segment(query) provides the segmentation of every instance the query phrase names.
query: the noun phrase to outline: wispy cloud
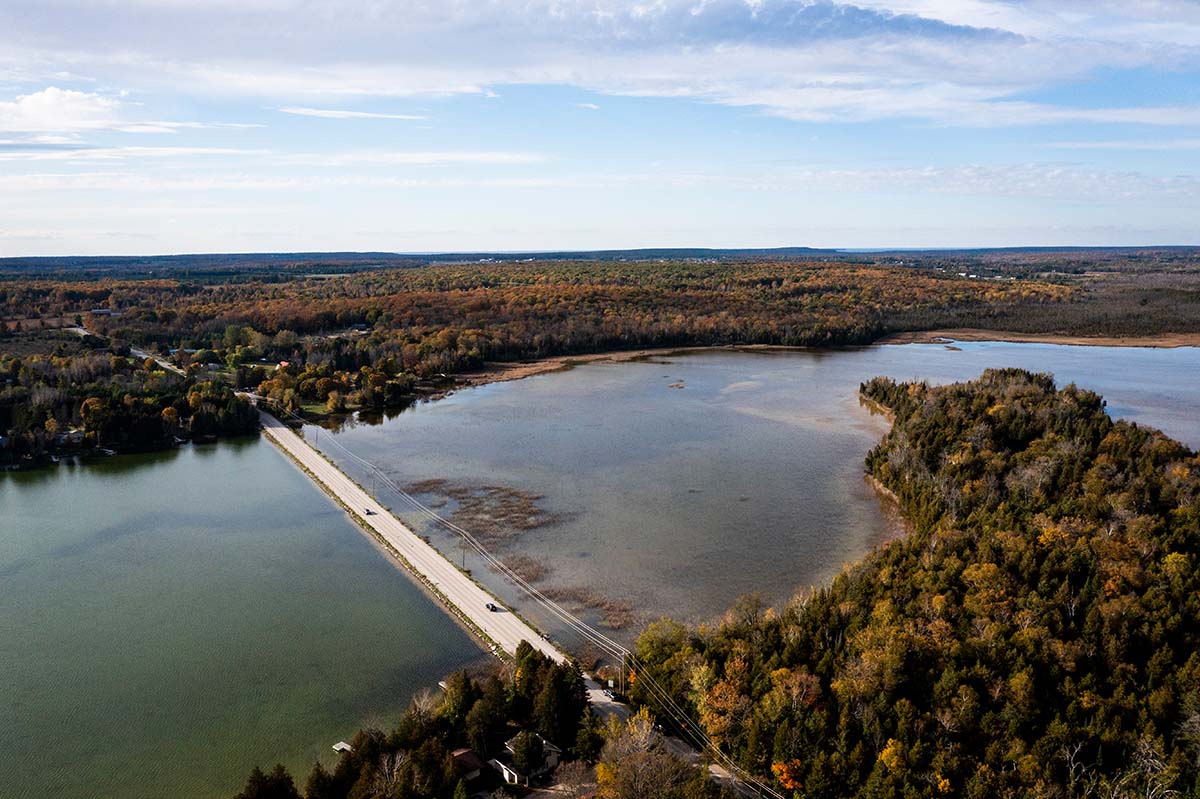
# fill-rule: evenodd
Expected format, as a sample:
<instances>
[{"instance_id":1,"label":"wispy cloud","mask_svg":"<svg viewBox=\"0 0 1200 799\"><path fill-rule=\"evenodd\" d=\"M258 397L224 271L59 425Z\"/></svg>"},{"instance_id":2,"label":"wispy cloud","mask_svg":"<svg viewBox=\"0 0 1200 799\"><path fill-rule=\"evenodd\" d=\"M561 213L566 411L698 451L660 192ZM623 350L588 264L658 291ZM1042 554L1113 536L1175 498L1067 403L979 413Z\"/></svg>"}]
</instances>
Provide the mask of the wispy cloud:
<instances>
[{"instance_id":1,"label":"wispy cloud","mask_svg":"<svg viewBox=\"0 0 1200 799\"><path fill-rule=\"evenodd\" d=\"M365 150L357 151L322 153L304 153L280 156L279 162L286 164L324 167L371 166L433 166L459 164L482 165L518 165L538 163L546 160L545 156L539 153L502 151L378 151Z\"/></svg>"},{"instance_id":2,"label":"wispy cloud","mask_svg":"<svg viewBox=\"0 0 1200 799\"><path fill-rule=\"evenodd\" d=\"M175 133L181 130L194 130L199 129L218 130L223 129L232 130L255 129L267 127L259 123L218 122L178 121L166 120L152 120L135 122L114 126L113 129L123 132L134 133Z\"/></svg>"},{"instance_id":3,"label":"wispy cloud","mask_svg":"<svg viewBox=\"0 0 1200 799\"><path fill-rule=\"evenodd\" d=\"M724 104L759 107L775 115L804 120L926 119L941 125L995 126L1090 122L1099 124L1192 125L1198 118L1197 108L1074 108L1059 102L1016 102L1021 93L1086 77L1101 69L1200 70L1200 13L1194 1L1164 0L1144 4L1097 0L863 0L852 2L780 0L664 0L635 4L571 0L499 0L486 4L382 4L369 0L336 3L274 0L217 8L191 0L121 4L60 0L48 8L28 2L7 36L0 34L0 72L8 61L28 71L41 62L49 75L62 69L154 84L162 89L306 100L282 105L287 112L329 118L405 118L411 115L326 108L308 98L385 97L471 93L489 97L505 85L557 84L617 95L683 97ZM75 22L65 33L60 23L65 8ZM154 29L154 37L126 33ZM214 34L196 38L197 28Z\"/></svg>"},{"instance_id":4,"label":"wispy cloud","mask_svg":"<svg viewBox=\"0 0 1200 799\"><path fill-rule=\"evenodd\" d=\"M855 192L906 195L941 194L1001 197L1039 197L1085 203L1112 203L1130 200L1155 200L1169 198L1200 199L1200 175L1157 176L1142 172L1092 169L1066 164L1027 163L1008 165L969 165L942 167L871 169L807 169L787 170L763 176L758 184L758 188L769 189L804 186L811 189L830 188Z\"/></svg>"},{"instance_id":5,"label":"wispy cloud","mask_svg":"<svg viewBox=\"0 0 1200 799\"><path fill-rule=\"evenodd\" d=\"M225 157L269 155L270 151L263 149L187 146L142 147L138 146L110 147L98 147L82 145L51 145L31 146L25 142L0 142L0 161L16 161L27 162L42 161L95 162L116 161L136 161L144 159L181 159L188 160L194 157L212 156Z\"/></svg>"},{"instance_id":6,"label":"wispy cloud","mask_svg":"<svg viewBox=\"0 0 1200 799\"><path fill-rule=\"evenodd\" d=\"M281 112L294 115L331 119L375 119L419 121L429 118L423 115L402 114L371 112L337 109L330 109L290 106L278 108Z\"/></svg>"},{"instance_id":7,"label":"wispy cloud","mask_svg":"<svg viewBox=\"0 0 1200 799\"><path fill-rule=\"evenodd\" d=\"M566 177L456 178L423 178L399 176L351 174L289 176L258 174L249 172L182 176L105 171L101 172L67 172L0 175L0 189L12 191L30 191L94 190L139 192L260 191L331 188L466 189L492 188L503 189L554 189L587 187L603 184L583 178Z\"/></svg>"},{"instance_id":8,"label":"wispy cloud","mask_svg":"<svg viewBox=\"0 0 1200 799\"><path fill-rule=\"evenodd\" d=\"M89 131L112 130L130 133L175 133L182 129L237 129L263 127L252 123L154 120L139 120L127 114L129 102L119 97L51 86L38 91L20 95L9 101L0 101L0 132L39 134L38 138L44 140L47 134L71 134Z\"/></svg>"},{"instance_id":9,"label":"wispy cloud","mask_svg":"<svg viewBox=\"0 0 1200 799\"><path fill-rule=\"evenodd\" d=\"M1190 0L498 0L477 3L358 0L6 0L0 49L0 227L63 229L67 240L83 241L92 209L105 226L146 228L145 217L129 209L154 208L161 191L174 203L224 210L190 229L193 241L223 249L253 208L273 218L259 227L279 231L291 219L310 243L338 224L394 209L376 196L387 189L415 226L464 228L492 215L534 219L529 228L678 229L682 219L702 233L724 224L749 231L799 218L845 230L876 229L961 218L971 230L1027 219L1046 226L1123 221L1142 226L1169 224L1174 239L1194 237L1200 180L1183 155L1200 149L1200 3ZM520 190L521 203L497 202L474 189ZM317 200L320 190L338 190L340 216ZM630 199L661 200L650 213L630 213ZM446 120L436 135L421 124L426 113ZM73 202L80 211L74 221L60 215ZM1002 131L1011 126L1044 126L1042 131ZM521 246L546 245L532 231ZM1088 163L1043 163L1057 155ZM274 136L251 130L268 119ZM346 136L308 136L335 128ZM121 146L171 142L179 147Z\"/></svg>"},{"instance_id":10,"label":"wispy cloud","mask_svg":"<svg viewBox=\"0 0 1200 799\"><path fill-rule=\"evenodd\" d=\"M1063 149L1090 150L1130 150L1153 151L1169 151L1200 150L1200 138L1157 140L1150 139L1130 140L1065 141L1050 143L1052 147Z\"/></svg>"},{"instance_id":11,"label":"wispy cloud","mask_svg":"<svg viewBox=\"0 0 1200 799\"><path fill-rule=\"evenodd\" d=\"M479 188L549 190L576 189L668 189L692 192L700 189L749 192L886 195L892 196L946 195L1061 199L1077 203L1168 202L1200 200L1200 175L1161 177L1140 172L1091 169L1070 165L1030 163L1026 164L877 169L805 167L750 172L688 171L628 172L586 172L539 176L482 177L478 175L435 177L355 172L283 174L244 171L187 175L116 171L65 172L0 175L0 191L30 191L74 189L121 191L262 191L312 188L359 187L419 189L462 189Z\"/></svg>"}]
</instances>

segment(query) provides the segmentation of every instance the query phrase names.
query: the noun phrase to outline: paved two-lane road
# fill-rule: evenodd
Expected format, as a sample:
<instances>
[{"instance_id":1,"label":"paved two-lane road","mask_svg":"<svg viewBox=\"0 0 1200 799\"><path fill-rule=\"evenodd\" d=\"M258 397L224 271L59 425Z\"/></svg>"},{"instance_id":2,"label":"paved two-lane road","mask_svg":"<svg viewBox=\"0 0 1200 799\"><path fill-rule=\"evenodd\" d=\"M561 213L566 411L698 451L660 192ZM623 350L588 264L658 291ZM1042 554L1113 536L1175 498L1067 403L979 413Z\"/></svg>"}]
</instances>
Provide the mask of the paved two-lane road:
<instances>
[{"instance_id":1,"label":"paved two-lane road","mask_svg":"<svg viewBox=\"0 0 1200 799\"><path fill-rule=\"evenodd\" d=\"M143 360L150 359L156 362L159 366L165 370L170 371L182 376L186 376L186 372L181 368L161 357L137 348L130 347L130 351L131 355Z\"/></svg>"},{"instance_id":2,"label":"paved two-lane road","mask_svg":"<svg viewBox=\"0 0 1200 799\"><path fill-rule=\"evenodd\" d=\"M565 661L567 656L545 640L517 615L505 609L495 612L487 610L487 604L497 602L493 597L401 522L296 433L270 414L260 411L264 432L299 463L333 496L348 508L350 512L406 561L409 568L430 585L443 601L509 654L513 654L523 639L557 662Z\"/></svg>"},{"instance_id":3,"label":"paved two-lane road","mask_svg":"<svg viewBox=\"0 0 1200 799\"><path fill-rule=\"evenodd\" d=\"M141 360L150 359L154 360L159 366L165 370L170 371L182 376L186 376L186 372L166 359L137 348L130 347L130 354L134 357L141 359ZM73 326L65 329L82 337L97 335L81 326Z\"/></svg>"},{"instance_id":4,"label":"paved two-lane road","mask_svg":"<svg viewBox=\"0 0 1200 799\"><path fill-rule=\"evenodd\" d=\"M264 432L306 469L315 480L406 561L409 568L434 588L442 602L455 612L466 618L507 653L513 654L522 640L528 641L537 649L558 662L567 661L567 655L542 638L538 632L516 615L503 609L499 612L487 611L487 604L499 602L445 558L442 554L408 528L301 437L270 414L260 411ZM589 675L585 675L585 685L594 711L602 718L615 716L623 720L628 717L629 707L605 696L601 685ZM745 795L753 795L746 785L733 779L728 771L715 764L709 766L710 777ZM679 739L667 738L671 750L693 762L701 762L698 753Z\"/></svg>"}]
</instances>

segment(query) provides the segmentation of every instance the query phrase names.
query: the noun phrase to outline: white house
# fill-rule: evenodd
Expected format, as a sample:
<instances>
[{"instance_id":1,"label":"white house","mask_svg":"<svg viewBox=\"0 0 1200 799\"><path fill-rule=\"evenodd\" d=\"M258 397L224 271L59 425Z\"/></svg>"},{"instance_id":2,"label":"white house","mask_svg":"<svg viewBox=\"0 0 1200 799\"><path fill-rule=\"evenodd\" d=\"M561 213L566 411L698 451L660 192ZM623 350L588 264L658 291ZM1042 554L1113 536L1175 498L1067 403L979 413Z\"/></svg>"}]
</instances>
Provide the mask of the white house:
<instances>
[{"instance_id":1,"label":"white house","mask_svg":"<svg viewBox=\"0 0 1200 799\"><path fill-rule=\"evenodd\" d=\"M543 760L541 765L528 774L522 774L516 769L513 759L515 737L507 741L505 745L505 750L489 760L489 765L499 772L506 783L513 785L529 785L531 780L551 771L558 766L562 750L534 732L535 737L541 742L543 751Z\"/></svg>"}]
</instances>

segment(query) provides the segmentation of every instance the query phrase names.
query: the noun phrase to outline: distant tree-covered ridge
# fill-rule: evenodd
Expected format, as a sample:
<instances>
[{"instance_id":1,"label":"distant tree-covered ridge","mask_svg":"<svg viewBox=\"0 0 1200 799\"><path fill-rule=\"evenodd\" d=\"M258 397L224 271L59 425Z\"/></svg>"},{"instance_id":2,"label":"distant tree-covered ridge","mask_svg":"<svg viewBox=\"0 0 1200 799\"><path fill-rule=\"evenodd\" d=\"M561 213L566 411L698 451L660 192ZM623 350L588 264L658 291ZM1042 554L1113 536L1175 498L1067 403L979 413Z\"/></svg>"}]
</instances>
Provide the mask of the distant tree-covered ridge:
<instances>
[{"instance_id":1,"label":"distant tree-covered ridge","mask_svg":"<svg viewBox=\"0 0 1200 799\"><path fill-rule=\"evenodd\" d=\"M237 388L251 388L292 410L340 412L402 406L436 381L498 362L652 347L744 345L827 346L868 343L893 332L967 326L1045 334L1130 336L1194 332L1200 324L1200 268L1192 252L1166 253L1074 252L879 255L870 263L779 256L766 260L558 261L459 263L399 268L391 260L368 255L328 259L313 256L223 257L111 264L96 275L63 271L39 272L33 263L0 281L0 353L26 355L73 349L61 336L71 329L96 332L89 344L110 344L115 352L131 344L170 359L181 368L219 374ZM227 271L222 278L176 266L211 261Z\"/></svg>"},{"instance_id":2,"label":"distant tree-covered ridge","mask_svg":"<svg viewBox=\"0 0 1200 799\"><path fill-rule=\"evenodd\" d=\"M894 428L866 459L870 473L897 496L913 531L842 574L828 587L775 612L743 599L718 628L694 631L664 620L647 629L636 644L639 658L722 746L795 797L1200 797L1200 458L1156 430L1109 418L1099 395L1070 386L1056 390L1051 376L999 369L968 383L939 387L877 379L862 385L862 395L893 414Z\"/></svg>"},{"instance_id":3,"label":"distant tree-covered ridge","mask_svg":"<svg viewBox=\"0 0 1200 799\"><path fill-rule=\"evenodd\" d=\"M34 346L26 340L44 330L84 327L117 350L132 344L172 359L180 368L224 373L236 387L250 388L291 409L340 411L400 406L410 400L421 381L477 369L489 362L655 347L755 344L815 346L868 343L889 332L1069 304L1078 290L1033 279L964 279L949 273L860 264L793 262L538 262L534 263L460 264L373 271L347 275L306 274L268 279L249 272L241 282L208 282L186 279L0 280L0 353Z\"/></svg>"}]
</instances>

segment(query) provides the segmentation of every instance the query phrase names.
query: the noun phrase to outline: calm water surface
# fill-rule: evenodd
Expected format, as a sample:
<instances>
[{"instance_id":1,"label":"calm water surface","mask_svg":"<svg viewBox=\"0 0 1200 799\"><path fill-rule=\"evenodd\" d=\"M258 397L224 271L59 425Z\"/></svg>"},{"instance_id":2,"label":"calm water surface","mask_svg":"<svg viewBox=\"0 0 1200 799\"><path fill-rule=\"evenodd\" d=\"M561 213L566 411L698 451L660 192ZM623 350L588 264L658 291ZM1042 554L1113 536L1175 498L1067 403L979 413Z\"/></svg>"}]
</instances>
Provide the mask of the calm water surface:
<instances>
[{"instance_id":1,"label":"calm water surface","mask_svg":"<svg viewBox=\"0 0 1200 799\"><path fill-rule=\"evenodd\" d=\"M253 765L282 761L301 774L335 742L366 723L390 724L415 690L480 656L477 647L403 576L324 495L266 441L253 440L0 477L0 795L7 797L228 797ZM713 619L741 593L757 589L776 604L861 556L893 530L884 506L862 479L862 458L887 427L857 404L857 385L876 374L941 381L971 378L990 365L1042 369L1105 394L1112 413L1159 427L1193 446L1200 446L1200 351L978 344L868 348L830 352L709 352L636 363L602 364L466 391L400 414L381 425L346 428L336 438L406 482L445 477L457 485L500 485L536 494L559 522L526 532L505 551L534 557L550 569L545 586L581 588L632 604L644 618L667 614L695 622ZM514 589L468 560L478 576L515 602ZM455 545L409 517L454 558ZM534 607L523 610L553 629Z\"/></svg>"},{"instance_id":2,"label":"calm water surface","mask_svg":"<svg viewBox=\"0 0 1200 799\"><path fill-rule=\"evenodd\" d=\"M585 587L606 597L627 601L648 619L664 614L694 622L713 620L744 592L759 591L772 603L785 602L798 588L821 583L895 532L895 520L863 478L863 458L888 427L858 404L858 384L876 375L944 382L972 378L988 367L1015 366L1055 373L1061 385L1072 381L1105 394L1112 414L1156 426L1196 448L1200 440L1200 350L1073 347L1029 344L963 343L956 349L940 345L906 345L827 351L714 351L629 363L594 363L563 372L461 391L444 400L418 405L378 425L349 425L336 434L336 440L385 469L401 484L442 477L458 485L504 485L543 496L539 503L564 520L523 534L503 552L534 557L550 568L544 587ZM555 629L552 621L468 557L478 576L541 623ZM456 560L461 556L455 541L392 503L394 508ZM315 437L332 459L344 461L323 430Z\"/></svg>"},{"instance_id":3,"label":"calm water surface","mask_svg":"<svg viewBox=\"0 0 1200 799\"><path fill-rule=\"evenodd\" d=\"M332 762L330 746L366 723L392 724L414 692L480 656L480 649L388 561L339 510L266 441L251 440L146 456L123 456L92 465L0 476L0 797L198 797L231 797L253 766L284 762L303 780L315 759Z\"/></svg>"}]
</instances>

